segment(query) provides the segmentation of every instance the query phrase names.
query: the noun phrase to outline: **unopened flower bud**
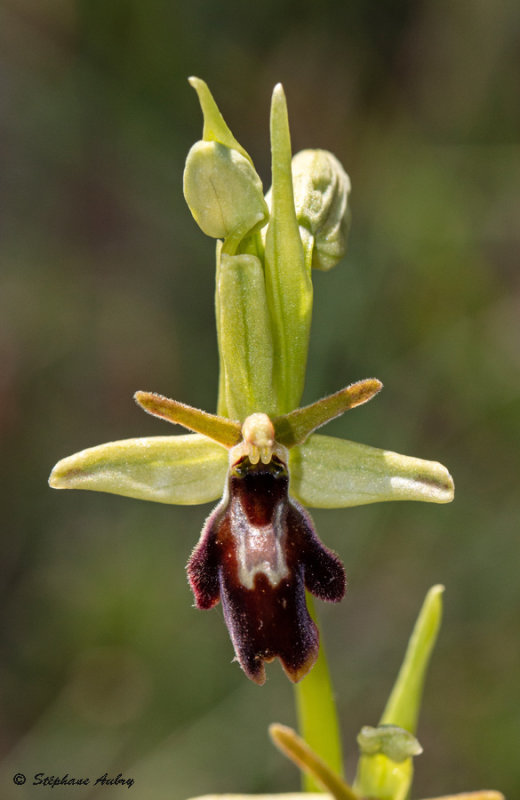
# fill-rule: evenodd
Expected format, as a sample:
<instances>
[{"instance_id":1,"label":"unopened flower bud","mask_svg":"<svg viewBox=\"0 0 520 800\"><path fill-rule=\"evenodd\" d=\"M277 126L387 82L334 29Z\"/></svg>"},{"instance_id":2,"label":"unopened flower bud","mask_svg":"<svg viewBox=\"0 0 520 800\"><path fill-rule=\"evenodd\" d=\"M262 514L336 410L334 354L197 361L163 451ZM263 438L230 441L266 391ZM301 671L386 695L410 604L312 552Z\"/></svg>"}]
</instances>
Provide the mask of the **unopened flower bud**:
<instances>
[{"instance_id":1,"label":"unopened flower bud","mask_svg":"<svg viewBox=\"0 0 520 800\"><path fill-rule=\"evenodd\" d=\"M184 175L184 193L187 203L196 222L206 235L229 242L233 253L244 237L265 223L268 217L268 210L264 199L261 181L250 161L237 150L215 141L199 141L191 149L188 155Z\"/></svg>"},{"instance_id":2,"label":"unopened flower bud","mask_svg":"<svg viewBox=\"0 0 520 800\"><path fill-rule=\"evenodd\" d=\"M299 151L292 160L292 171L296 214L300 227L306 230L312 237L312 268L328 271L342 258L346 251L346 243L350 220L350 212L348 201L351 186L349 177L336 157L327 151L318 149Z\"/></svg>"}]
</instances>

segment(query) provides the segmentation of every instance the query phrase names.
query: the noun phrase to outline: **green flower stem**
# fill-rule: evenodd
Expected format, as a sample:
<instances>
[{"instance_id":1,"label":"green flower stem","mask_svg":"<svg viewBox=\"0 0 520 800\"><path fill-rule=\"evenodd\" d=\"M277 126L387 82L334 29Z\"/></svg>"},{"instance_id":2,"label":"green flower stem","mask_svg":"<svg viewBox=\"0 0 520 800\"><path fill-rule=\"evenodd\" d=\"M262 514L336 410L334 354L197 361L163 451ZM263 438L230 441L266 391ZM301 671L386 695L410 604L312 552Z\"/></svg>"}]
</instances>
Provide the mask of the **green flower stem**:
<instances>
[{"instance_id":1,"label":"green flower stem","mask_svg":"<svg viewBox=\"0 0 520 800\"><path fill-rule=\"evenodd\" d=\"M334 800L360 800L357 794L335 773L325 763L291 728L278 724L271 724L268 730L275 745L287 756L306 774L312 776L323 789L331 794Z\"/></svg>"},{"instance_id":2,"label":"green flower stem","mask_svg":"<svg viewBox=\"0 0 520 800\"><path fill-rule=\"evenodd\" d=\"M300 734L308 745L324 762L329 768L339 776L343 776L343 764L340 731L336 706L324 643L321 639L319 655L315 665L309 674L295 686L296 703ZM307 792L320 790L313 778L304 775L304 787ZM307 604L309 612L318 626L312 597L307 592Z\"/></svg>"},{"instance_id":3,"label":"green flower stem","mask_svg":"<svg viewBox=\"0 0 520 800\"><path fill-rule=\"evenodd\" d=\"M273 92L271 111L272 188L272 206L265 244L265 270L267 297L272 316L274 349L277 355L275 363L275 383L278 393L278 413L286 413L298 407L303 392L312 309L313 290L310 272L306 264L294 203L291 164L291 148L287 108L282 86L278 83Z\"/></svg>"}]
</instances>

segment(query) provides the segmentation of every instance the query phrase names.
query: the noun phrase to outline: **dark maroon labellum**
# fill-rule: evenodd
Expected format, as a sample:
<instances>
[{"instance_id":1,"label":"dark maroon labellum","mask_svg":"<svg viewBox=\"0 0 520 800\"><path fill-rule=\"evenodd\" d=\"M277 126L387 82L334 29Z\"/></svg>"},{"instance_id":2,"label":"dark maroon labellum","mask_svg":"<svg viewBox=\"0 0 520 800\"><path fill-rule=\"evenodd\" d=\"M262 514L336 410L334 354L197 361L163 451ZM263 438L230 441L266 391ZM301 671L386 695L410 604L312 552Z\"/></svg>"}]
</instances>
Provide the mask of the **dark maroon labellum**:
<instances>
[{"instance_id":1,"label":"dark maroon labellum","mask_svg":"<svg viewBox=\"0 0 520 800\"><path fill-rule=\"evenodd\" d=\"M198 608L209 609L221 599L225 618L238 660L245 673L259 685L265 682L265 663L279 658L288 677L296 683L310 670L317 658L319 647L318 631L307 610L305 598L305 588L322 600L336 602L342 599L346 584L344 569L340 559L320 542L308 513L288 495L289 479L287 466L274 454L269 464L251 464L247 456L240 459L230 470L224 497L208 518L187 566L188 575Z\"/></svg>"}]
</instances>

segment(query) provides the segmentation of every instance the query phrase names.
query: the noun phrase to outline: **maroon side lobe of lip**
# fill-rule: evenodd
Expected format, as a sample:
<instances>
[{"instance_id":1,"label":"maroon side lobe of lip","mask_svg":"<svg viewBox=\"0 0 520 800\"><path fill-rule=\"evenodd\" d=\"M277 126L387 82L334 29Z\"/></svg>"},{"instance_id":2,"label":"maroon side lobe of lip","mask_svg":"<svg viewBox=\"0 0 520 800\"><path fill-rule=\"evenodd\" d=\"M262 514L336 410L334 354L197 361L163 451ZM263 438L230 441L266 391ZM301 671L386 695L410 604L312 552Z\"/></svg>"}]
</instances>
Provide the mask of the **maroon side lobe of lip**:
<instances>
[{"instance_id":1,"label":"maroon side lobe of lip","mask_svg":"<svg viewBox=\"0 0 520 800\"><path fill-rule=\"evenodd\" d=\"M295 682L304 677L316 661L319 648L319 635L306 607L305 588L322 600L337 602L344 596L346 584L344 569L340 559L320 542L308 513L288 495L289 479L286 465L274 455L269 464L251 464L246 456L231 468L224 497L208 518L187 566L188 576L198 608L209 609L221 600L226 621L239 663L247 676L260 685L265 682L265 663L279 658L288 677Z\"/></svg>"}]
</instances>

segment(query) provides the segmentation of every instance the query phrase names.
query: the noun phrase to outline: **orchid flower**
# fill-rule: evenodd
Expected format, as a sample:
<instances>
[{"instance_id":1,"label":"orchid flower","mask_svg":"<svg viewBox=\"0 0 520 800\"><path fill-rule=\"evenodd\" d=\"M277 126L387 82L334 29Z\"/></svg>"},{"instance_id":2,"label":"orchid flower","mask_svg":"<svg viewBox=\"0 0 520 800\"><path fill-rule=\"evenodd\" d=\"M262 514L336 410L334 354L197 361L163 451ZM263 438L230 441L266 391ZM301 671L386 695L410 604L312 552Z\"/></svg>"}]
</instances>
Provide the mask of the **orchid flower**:
<instances>
[{"instance_id":1,"label":"orchid flower","mask_svg":"<svg viewBox=\"0 0 520 800\"><path fill-rule=\"evenodd\" d=\"M335 508L392 500L417 500L446 504L453 499L453 482L446 468L439 464L315 433L324 423L372 398L383 386L377 379L364 379L301 409L312 308L312 268L328 270L344 255L350 216L349 202L350 180L335 157L323 150L303 151L292 159L286 102L281 85L274 88L271 111L272 185L266 196L250 156L232 135L204 81L192 77L204 117L203 137L188 152L184 177L184 196L202 232L216 239L216 316L220 366L217 414L207 413L151 392L136 392L135 399L147 412L193 431L186 435L148 437L111 442L84 450L60 461L51 472L51 487L95 490L164 503L181 504L204 503L222 498L207 520L187 568L197 607L206 610L221 601L238 661L249 678L260 684L265 680L264 663L279 658L290 680L300 681L318 658L318 631L307 609L305 590L324 601L339 602L345 592L345 574L340 559L320 542L306 507Z\"/></svg>"}]
</instances>

